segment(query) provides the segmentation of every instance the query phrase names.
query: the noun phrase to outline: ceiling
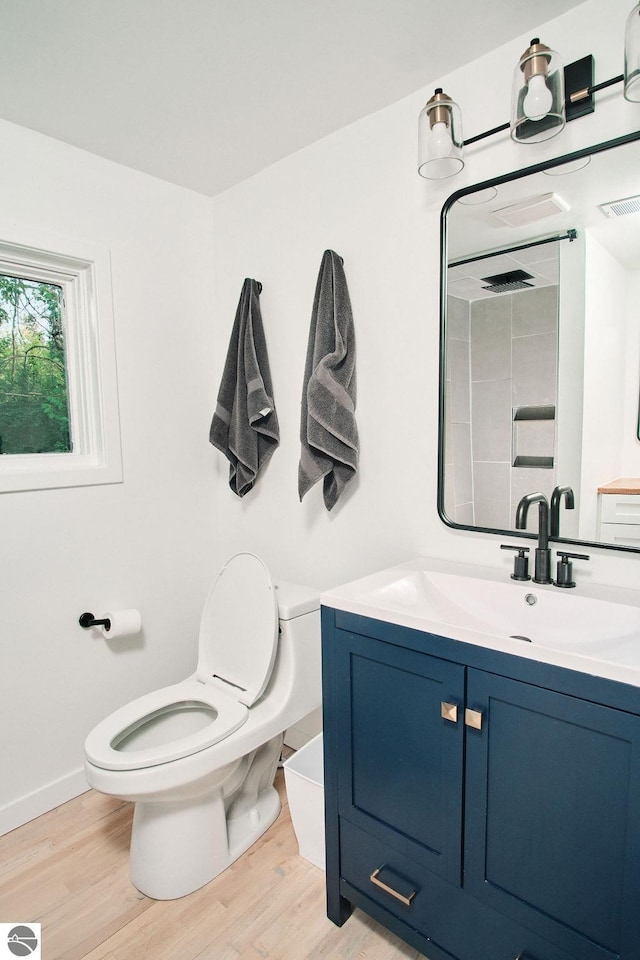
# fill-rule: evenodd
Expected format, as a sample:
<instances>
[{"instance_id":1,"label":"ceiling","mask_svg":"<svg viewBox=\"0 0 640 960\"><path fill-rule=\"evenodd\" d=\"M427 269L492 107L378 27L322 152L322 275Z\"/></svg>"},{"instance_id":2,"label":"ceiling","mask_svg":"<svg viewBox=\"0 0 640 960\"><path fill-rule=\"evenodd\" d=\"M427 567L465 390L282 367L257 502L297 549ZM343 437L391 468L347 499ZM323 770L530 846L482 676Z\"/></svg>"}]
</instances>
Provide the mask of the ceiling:
<instances>
[{"instance_id":1,"label":"ceiling","mask_svg":"<svg viewBox=\"0 0 640 960\"><path fill-rule=\"evenodd\" d=\"M331 0L0 0L3 46L0 62L0 117L133 168L208 195L213 196L305 146L416 91L454 69L579 4L577 0L503 0Z\"/></svg>"},{"instance_id":2,"label":"ceiling","mask_svg":"<svg viewBox=\"0 0 640 960\"><path fill-rule=\"evenodd\" d=\"M453 265L448 268L447 281L447 295L471 302L516 292L516 288L506 284L507 289L496 292L490 288L491 278L499 274L506 274L516 271L522 271L526 276L523 288L518 292L525 292L529 289L558 285L559 277L558 240L541 246L523 249L508 253L500 253L487 258L479 257L462 265Z\"/></svg>"}]
</instances>

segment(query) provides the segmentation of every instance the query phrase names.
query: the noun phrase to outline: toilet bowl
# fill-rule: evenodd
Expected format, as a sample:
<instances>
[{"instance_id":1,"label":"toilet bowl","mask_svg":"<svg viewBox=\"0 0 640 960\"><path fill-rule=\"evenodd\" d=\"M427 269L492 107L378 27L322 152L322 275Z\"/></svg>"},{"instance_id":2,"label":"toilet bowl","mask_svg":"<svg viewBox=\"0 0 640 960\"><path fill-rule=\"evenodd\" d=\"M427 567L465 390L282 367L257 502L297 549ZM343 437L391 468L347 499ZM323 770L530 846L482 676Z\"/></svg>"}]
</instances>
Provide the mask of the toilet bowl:
<instances>
[{"instance_id":1,"label":"toilet bowl","mask_svg":"<svg viewBox=\"0 0 640 960\"><path fill-rule=\"evenodd\" d=\"M218 875L257 840L278 816L281 801L273 785L285 730L320 705L321 691L319 594L310 588L284 582L274 585L265 564L253 554L241 553L230 558L217 576L205 603L200 626L197 671L185 680L143 696L115 711L92 730L85 740L85 770L88 783L102 793L135 802L130 854L130 878L139 891L155 899L173 899L191 893Z\"/></svg>"}]
</instances>

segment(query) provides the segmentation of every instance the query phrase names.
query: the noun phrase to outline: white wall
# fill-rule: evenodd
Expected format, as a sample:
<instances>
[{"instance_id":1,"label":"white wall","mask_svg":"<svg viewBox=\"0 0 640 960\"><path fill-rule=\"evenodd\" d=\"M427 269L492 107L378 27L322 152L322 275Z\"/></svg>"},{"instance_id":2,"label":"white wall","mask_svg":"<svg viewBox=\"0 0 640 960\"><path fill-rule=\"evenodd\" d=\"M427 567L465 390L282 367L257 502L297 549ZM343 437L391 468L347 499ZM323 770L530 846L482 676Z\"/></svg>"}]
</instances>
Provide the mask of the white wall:
<instances>
[{"instance_id":1,"label":"white wall","mask_svg":"<svg viewBox=\"0 0 640 960\"><path fill-rule=\"evenodd\" d=\"M562 281L559 286L558 405L557 438L557 476L562 478L562 482L571 486L580 505L582 501L581 471L582 461L584 411L583 413L585 282L585 238L582 232L573 242L559 244L560 274ZM578 522L582 509L565 511L562 520L562 531L564 536L575 538L579 536Z\"/></svg>"},{"instance_id":2,"label":"white wall","mask_svg":"<svg viewBox=\"0 0 640 960\"><path fill-rule=\"evenodd\" d=\"M505 568L510 564L496 537L450 530L441 523L436 511L438 406L439 212L446 197L456 189L611 137L640 126L640 106L624 102L620 85L598 96L596 113L568 125L560 137L539 146L512 144L507 132L467 149L467 166L460 177L440 183L422 181L416 174L417 114L437 83L461 103L467 138L509 118L511 71L531 38L528 34L447 77L435 77L432 86L286 159L214 200L216 317L229 331L243 276L253 276L264 282L262 305L283 440L255 491L240 504L224 491L221 536L229 549L239 544L260 551L274 570L325 587L420 553L473 560ZM331 515L325 512L318 486L299 505L296 493L300 393L313 293L322 251L330 246L343 256L357 328L359 393L357 413L361 440L361 467L357 485ZM596 83L621 73L628 0L611 0L605 18L596 0L531 32L561 50L566 63L592 52L596 62ZM635 584L640 570L640 557L593 550L591 564L583 564L582 577Z\"/></svg>"},{"instance_id":3,"label":"white wall","mask_svg":"<svg viewBox=\"0 0 640 960\"><path fill-rule=\"evenodd\" d=\"M619 374L626 366L627 339L626 328L628 275L623 266L593 236L587 235L585 253L586 296L585 302L584 396L583 443L580 518L580 536L584 539L596 539L598 535L598 487L622 475L622 460L624 441L624 378ZM629 446L636 435L632 432L629 436Z\"/></svg>"},{"instance_id":4,"label":"white wall","mask_svg":"<svg viewBox=\"0 0 640 960\"><path fill-rule=\"evenodd\" d=\"M228 337L243 277L251 275L263 283L261 304L281 433L281 445L253 491L240 501L224 489L221 533L229 550L239 546L258 551L278 574L322 587L414 554L422 547L436 447L425 448L425 425L428 432L436 400L437 356L429 352L430 333L420 286L425 254L421 182L403 167L403 151L386 148L415 133L415 125L402 108L380 113L280 163L217 199L214 204L216 315ZM324 249L333 248L343 257L357 328L358 421L361 447L361 473L330 514L325 511L320 483L299 504L297 489L301 389L314 289ZM437 290L438 260L429 271ZM226 479L227 465L220 455L217 467Z\"/></svg>"},{"instance_id":5,"label":"white wall","mask_svg":"<svg viewBox=\"0 0 640 960\"><path fill-rule=\"evenodd\" d=\"M124 474L124 484L0 495L2 570L0 581L0 641L3 649L0 676L0 832L87 787L81 775L83 738L97 721L133 696L180 678L193 668L200 606L216 564L216 482L208 442L213 364L210 202L197 195L92 156L16 126L1 123L0 134L3 174L0 180L1 217L60 235L88 240L111 251ZM79 614L136 606L143 616L143 635L134 641L113 641L111 647L78 626Z\"/></svg>"},{"instance_id":6,"label":"white wall","mask_svg":"<svg viewBox=\"0 0 640 960\"><path fill-rule=\"evenodd\" d=\"M505 133L468 149L464 174L443 185L421 180L416 173L417 114L437 84L461 102L468 137L509 119L511 70L531 38L527 35L397 103L282 161L212 202L10 125L0 124L2 215L110 247L112 255L125 479L123 486L6 495L0 499L4 554L0 618L3 648L0 696L4 804L39 790L30 809L57 793L46 786L62 778L59 795L77 785L83 739L88 729L115 706L144 691L184 675L195 661L195 638L202 599L216 567L229 552L248 548L262 554L276 575L326 587L420 553L478 561L510 569L496 537L450 530L441 523L436 512L438 400L439 212L447 195L460 187L618 134L640 125L640 106L624 103L619 87L600 95L597 113L573 124L547 146L514 145ZM311 307L322 251L331 246L343 256L357 325L361 464L358 480L330 515L325 511L318 486L299 504L297 494L299 406ZM244 276L254 276L265 285L261 300L283 443L254 490L241 502L227 488L227 462L205 442L241 284ZM566 62L594 52L597 82L622 72L622 39L629 0L610 0L605 17L597 0L539 28L541 38L562 51ZM81 610L138 605L145 623L143 642L110 647L82 632L75 622ZM640 570L640 557L592 550L592 563L582 565L581 577L634 584Z\"/></svg>"},{"instance_id":7,"label":"white wall","mask_svg":"<svg viewBox=\"0 0 640 960\"><path fill-rule=\"evenodd\" d=\"M629 476L640 476L640 442L637 437L640 400L640 324L638 320L638 305L640 301L640 269L628 272L626 311L626 340L627 348L626 359L624 419L623 424L625 440L622 456L622 475Z\"/></svg>"},{"instance_id":8,"label":"white wall","mask_svg":"<svg viewBox=\"0 0 640 960\"><path fill-rule=\"evenodd\" d=\"M629 270L595 239L588 235L586 249L586 275L587 289L585 319L584 398L584 420L580 522L580 535L584 540L598 537L598 518L597 487L618 477L637 477L640 473L640 442L637 437L640 396L640 330L637 317L640 288L640 270Z\"/></svg>"}]
</instances>

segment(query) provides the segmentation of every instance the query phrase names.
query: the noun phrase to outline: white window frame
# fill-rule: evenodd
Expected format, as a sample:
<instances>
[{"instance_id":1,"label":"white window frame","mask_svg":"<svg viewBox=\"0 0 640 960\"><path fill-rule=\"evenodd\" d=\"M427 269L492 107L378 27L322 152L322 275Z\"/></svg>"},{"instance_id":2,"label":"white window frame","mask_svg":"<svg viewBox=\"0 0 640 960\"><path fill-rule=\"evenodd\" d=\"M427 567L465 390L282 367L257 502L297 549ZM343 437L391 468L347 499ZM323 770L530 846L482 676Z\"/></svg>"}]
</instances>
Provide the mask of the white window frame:
<instances>
[{"instance_id":1,"label":"white window frame","mask_svg":"<svg viewBox=\"0 0 640 960\"><path fill-rule=\"evenodd\" d=\"M22 225L0 222L0 273L39 280L63 287L65 308L63 321L72 452L0 455L0 493L123 482L117 383L115 337L112 298L110 256L108 251L87 242L50 236Z\"/></svg>"}]
</instances>

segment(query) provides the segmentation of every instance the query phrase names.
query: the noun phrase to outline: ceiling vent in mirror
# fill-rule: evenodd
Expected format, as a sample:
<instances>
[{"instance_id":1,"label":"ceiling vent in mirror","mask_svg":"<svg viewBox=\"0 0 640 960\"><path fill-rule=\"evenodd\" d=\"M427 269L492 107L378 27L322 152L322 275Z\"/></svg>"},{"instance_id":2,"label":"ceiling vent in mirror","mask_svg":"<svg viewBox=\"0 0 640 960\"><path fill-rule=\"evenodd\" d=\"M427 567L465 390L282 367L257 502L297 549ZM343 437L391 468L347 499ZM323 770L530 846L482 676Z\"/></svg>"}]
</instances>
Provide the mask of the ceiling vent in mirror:
<instances>
[{"instance_id":1,"label":"ceiling vent in mirror","mask_svg":"<svg viewBox=\"0 0 640 960\"><path fill-rule=\"evenodd\" d=\"M525 281L534 279L532 275L523 270L516 269L507 272L482 278L482 282L489 284L481 289L495 293L504 293L529 288L535 286Z\"/></svg>"},{"instance_id":2,"label":"ceiling vent in mirror","mask_svg":"<svg viewBox=\"0 0 640 960\"><path fill-rule=\"evenodd\" d=\"M511 227L519 227L570 210L570 205L555 193L547 193L529 198L499 209L492 211L492 216Z\"/></svg>"},{"instance_id":3,"label":"ceiling vent in mirror","mask_svg":"<svg viewBox=\"0 0 640 960\"><path fill-rule=\"evenodd\" d=\"M606 217L613 218L640 212L640 196L633 196L597 205Z\"/></svg>"}]
</instances>

